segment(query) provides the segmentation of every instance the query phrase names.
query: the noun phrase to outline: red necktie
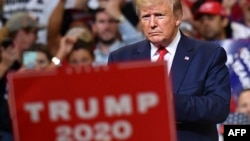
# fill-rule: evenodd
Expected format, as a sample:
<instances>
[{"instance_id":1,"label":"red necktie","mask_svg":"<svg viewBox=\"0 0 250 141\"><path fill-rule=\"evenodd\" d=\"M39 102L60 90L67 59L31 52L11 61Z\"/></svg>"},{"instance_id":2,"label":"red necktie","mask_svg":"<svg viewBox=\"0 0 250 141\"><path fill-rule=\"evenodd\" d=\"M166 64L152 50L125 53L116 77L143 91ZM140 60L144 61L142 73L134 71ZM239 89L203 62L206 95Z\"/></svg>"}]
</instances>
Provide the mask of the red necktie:
<instances>
[{"instance_id":1,"label":"red necktie","mask_svg":"<svg viewBox=\"0 0 250 141\"><path fill-rule=\"evenodd\" d=\"M157 51L159 54L159 59L158 57L157 62L164 61L164 57L167 52L168 52L164 47L160 47L160 49L159 47Z\"/></svg>"}]
</instances>

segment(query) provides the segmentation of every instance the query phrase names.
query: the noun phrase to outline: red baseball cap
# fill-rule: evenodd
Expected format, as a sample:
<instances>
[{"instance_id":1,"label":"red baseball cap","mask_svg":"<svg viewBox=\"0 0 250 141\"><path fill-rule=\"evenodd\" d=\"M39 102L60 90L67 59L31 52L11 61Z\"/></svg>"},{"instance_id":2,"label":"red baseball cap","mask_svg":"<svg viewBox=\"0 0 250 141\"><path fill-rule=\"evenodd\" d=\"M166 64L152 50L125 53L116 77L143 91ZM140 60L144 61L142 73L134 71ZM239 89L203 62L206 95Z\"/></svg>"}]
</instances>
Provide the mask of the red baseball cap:
<instances>
[{"instance_id":1,"label":"red baseball cap","mask_svg":"<svg viewBox=\"0 0 250 141\"><path fill-rule=\"evenodd\" d=\"M199 18L200 15L204 14L219 15L226 17L227 16L226 12L224 8L221 4L222 3L220 3L216 1L208 1L204 3L198 8L198 9L195 15L196 20L198 18Z\"/></svg>"}]
</instances>

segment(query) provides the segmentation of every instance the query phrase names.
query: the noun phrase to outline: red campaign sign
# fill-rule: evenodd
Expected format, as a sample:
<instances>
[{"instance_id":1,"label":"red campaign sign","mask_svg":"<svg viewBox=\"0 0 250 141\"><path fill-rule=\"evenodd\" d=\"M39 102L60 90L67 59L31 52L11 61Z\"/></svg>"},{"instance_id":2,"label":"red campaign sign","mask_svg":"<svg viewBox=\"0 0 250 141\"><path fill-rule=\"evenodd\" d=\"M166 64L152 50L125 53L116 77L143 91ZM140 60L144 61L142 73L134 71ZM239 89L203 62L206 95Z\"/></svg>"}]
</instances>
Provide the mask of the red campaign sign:
<instances>
[{"instance_id":1,"label":"red campaign sign","mask_svg":"<svg viewBox=\"0 0 250 141\"><path fill-rule=\"evenodd\" d=\"M113 141L117 140L132 141L159 141L163 140L170 141L176 141L176 131L171 90L169 86L167 75L166 76L167 69L165 63L155 63L136 62L132 63L123 63L114 65L98 67L73 68L69 67L61 68L46 72L18 73L10 74L8 78L10 83L10 108L13 121L15 141L83 141L98 140Z\"/></svg>"}]
</instances>

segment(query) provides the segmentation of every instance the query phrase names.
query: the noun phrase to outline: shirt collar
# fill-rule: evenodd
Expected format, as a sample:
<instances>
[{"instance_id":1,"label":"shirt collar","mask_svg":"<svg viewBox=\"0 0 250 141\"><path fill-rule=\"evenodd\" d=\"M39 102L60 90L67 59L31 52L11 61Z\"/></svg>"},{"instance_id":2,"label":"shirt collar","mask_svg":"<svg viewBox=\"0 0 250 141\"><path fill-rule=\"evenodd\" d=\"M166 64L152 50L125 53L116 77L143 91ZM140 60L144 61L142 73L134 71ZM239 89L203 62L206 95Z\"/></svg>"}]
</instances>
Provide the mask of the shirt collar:
<instances>
[{"instance_id":1,"label":"shirt collar","mask_svg":"<svg viewBox=\"0 0 250 141\"><path fill-rule=\"evenodd\" d=\"M175 54L177 47L181 37L181 36L179 29L175 37L170 44L166 47L165 48L167 49L168 53L172 55ZM150 42L151 50L151 54L156 55L158 54L157 50L159 49L151 43Z\"/></svg>"},{"instance_id":2,"label":"shirt collar","mask_svg":"<svg viewBox=\"0 0 250 141\"><path fill-rule=\"evenodd\" d=\"M109 53L107 54L103 54L100 48L99 44L98 43L94 52L97 54L107 55L111 52L119 48L124 45L121 41L117 40L115 42L110 45L109 49Z\"/></svg>"}]
</instances>

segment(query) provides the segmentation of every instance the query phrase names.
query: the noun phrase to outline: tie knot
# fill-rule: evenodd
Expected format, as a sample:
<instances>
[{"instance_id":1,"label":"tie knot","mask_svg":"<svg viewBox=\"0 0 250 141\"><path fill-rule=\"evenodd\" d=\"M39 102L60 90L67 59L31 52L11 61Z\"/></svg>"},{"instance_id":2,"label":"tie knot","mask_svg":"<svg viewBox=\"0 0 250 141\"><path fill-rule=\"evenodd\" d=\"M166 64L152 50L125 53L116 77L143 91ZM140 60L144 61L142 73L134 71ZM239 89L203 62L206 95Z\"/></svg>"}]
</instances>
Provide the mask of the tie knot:
<instances>
[{"instance_id":1,"label":"tie knot","mask_svg":"<svg viewBox=\"0 0 250 141\"><path fill-rule=\"evenodd\" d=\"M165 54L169 51L165 50L167 49L163 47L159 47L157 51L159 54L159 59L158 57L157 61L164 61L164 58Z\"/></svg>"},{"instance_id":2,"label":"tie knot","mask_svg":"<svg viewBox=\"0 0 250 141\"><path fill-rule=\"evenodd\" d=\"M157 51L160 55L160 56L164 55L163 56L168 52L164 47L162 47L158 48L158 51Z\"/></svg>"}]
</instances>

